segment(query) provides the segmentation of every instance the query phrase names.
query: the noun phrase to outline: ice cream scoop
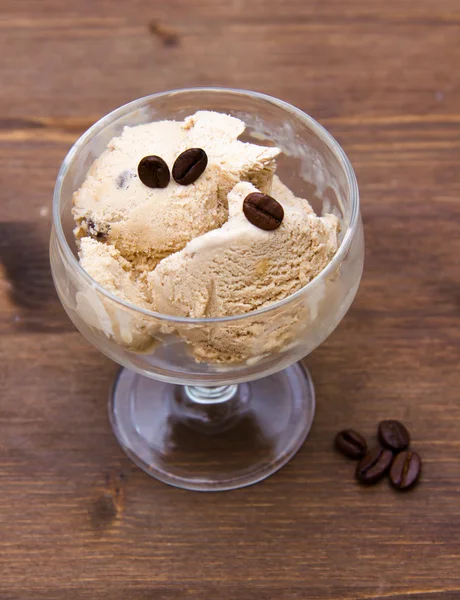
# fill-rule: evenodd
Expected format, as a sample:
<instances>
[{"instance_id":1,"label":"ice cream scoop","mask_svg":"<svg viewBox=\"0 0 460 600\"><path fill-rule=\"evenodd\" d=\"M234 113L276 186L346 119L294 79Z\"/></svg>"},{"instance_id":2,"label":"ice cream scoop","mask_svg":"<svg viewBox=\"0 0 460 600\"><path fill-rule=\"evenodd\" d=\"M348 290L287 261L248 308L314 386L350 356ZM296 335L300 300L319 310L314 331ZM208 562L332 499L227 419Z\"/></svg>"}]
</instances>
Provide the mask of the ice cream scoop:
<instances>
[{"instance_id":1,"label":"ice cream scoop","mask_svg":"<svg viewBox=\"0 0 460 600\"><path fill-rule=\"evenodd\" d=\"M133 268L142 273L152 270L161 259L183 248L187 242L224 224L228 219L227 194L241 180L253 182L263 190L269 190L275 166L274 158L280 153L279 149L241 142L236 140L245 128L243 121L228 115L201 110L183 121L160 121L134 127L125 127L121 135L111 140L106 151L93 163L83 184L74 196L73 214L77 224L75 232L77 239L89 236L114 246ZM138 173L139 164L147 157L156 156L172 170L179 156L192 148L200 148L206 153L207 163L204 172L191 185L184 185L171 178L167 186L163 177L161 187L150 187L143 183Z\"/></svg>"},{"instance_id":2,"label":"ice cream scoop","mask_svg":"<svg viewBox=\"0 0 460 600\"><path fill-rule=\"evenodd\" d=\"M307 201L296 197L275 176L272 194L283 207L285 216L277 230L267 231L251 223L243 213L243 203L246 197L259 191L249 182L239 182L228 195L229 219L222 227L204 234L189 242L184 249L162 260L157 267L147 278L154 305L159 312L197 318L227 316L245 313L268 305L290 295L305 285L325 267L337 250L338 230L338 219L332 215L321 217L316 216Z\"/></svg>"}]
</instances>

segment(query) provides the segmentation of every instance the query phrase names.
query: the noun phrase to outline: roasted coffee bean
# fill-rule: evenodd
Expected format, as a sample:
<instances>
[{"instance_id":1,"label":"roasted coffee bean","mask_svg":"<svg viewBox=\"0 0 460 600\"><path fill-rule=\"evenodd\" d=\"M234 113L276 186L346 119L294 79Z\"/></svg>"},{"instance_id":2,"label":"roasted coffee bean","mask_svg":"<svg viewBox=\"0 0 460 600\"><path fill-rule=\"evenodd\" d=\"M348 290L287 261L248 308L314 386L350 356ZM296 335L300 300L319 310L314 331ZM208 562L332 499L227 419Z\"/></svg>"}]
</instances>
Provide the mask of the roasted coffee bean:
<instances>
[{"instance_id":1,"label":"roasted coffee bean","mask_svg":"<svg viewBox=\"0 0 460 600\"><path fill-rule=\"evenodd\" d=\"M335 445L338 450L345 455L351 458L356 459L363 457L367 451L367 444L365 439L357 432L351 429L347 429L338 433L335 438Z\"/></svg>"},{"instance_id":2,"label":"roasted coffee bean","mask_svg":"<svg viewBox=\"0 0 460 600\"><path fill-rule=\"evenodd\" d=\"M172 173L174 180L178 183L185 186L194 183L202 174L205 170L208 162L208 158L205 151L200 148L191 148L181 153L177 158L173 166Z\"/></svg>"},{"instance_id":3,"label":"roasted coffee bean","mask_svg":"<svg viewBox=\"0 0 460 600\"><path fill-rule=\"evenodd\" d=\"M359 481L364 484L371 484L375 483L381 479L389 469L394 456L390 450L378 446L367 453L359 462L356 469L356 476Z\"/></svg>"},{"instance_id":4,"label":"roasted coffee bean","mask_svg":"<svg viewBox=\"0 0 460 600\"><path fill-rule=\"evenodd\" d=\"M143 184L150 188L166 188L170 181L170 174L169 169L165 161L159 156L151 155L153 156L147 156L141 159L138 166L138 175Z\"/></svg>"},{"instance_id":5,"label":"roasted coffee bean","mask_svg":"<svg viewBox=\"0 0 460 600\"><path fill-rule=\"evenodd\" d=\"M274 230L280 226L284 216L284 211L282 205L269 195L255 192L248 195L243 202L243 211L247 219L254 225L264 230Z\"/></svg>"},{"instance_id":6,"label":"roasted coffee bean","mask_svg":"<svg viewBox=\"0 0 460 600\"><path fill-rule=\"evenodd\" d=\"M403 424L395 420L384 420L379 423L378 432L381 444L390 450L398 452L407 448L410 442L410 436L408 431Z\"/></svg>"},{"instance_id":7,"label":"roasted coffee bean","mask_svg":"<svg viewBox=\"0 0 460 600\"><path fill-rule=\"evenodd\" d=\"M403 451L396 456L390 470L390 479L392 486L399 490L406 490L413 486L417 481L421 472L421 459L418 453L410 451Z\"/></svg>"}]
</instances>

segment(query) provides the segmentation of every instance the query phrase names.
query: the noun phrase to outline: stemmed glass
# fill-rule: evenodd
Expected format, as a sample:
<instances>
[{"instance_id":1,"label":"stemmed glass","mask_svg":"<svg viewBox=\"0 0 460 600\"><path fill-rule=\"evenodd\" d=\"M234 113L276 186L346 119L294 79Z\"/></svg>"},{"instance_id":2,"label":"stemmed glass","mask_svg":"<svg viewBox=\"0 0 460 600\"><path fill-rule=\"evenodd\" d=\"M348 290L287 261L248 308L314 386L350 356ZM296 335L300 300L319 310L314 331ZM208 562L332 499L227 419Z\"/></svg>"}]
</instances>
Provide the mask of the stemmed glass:
<instances>
[{"instance_id":1,"label":"stemmed glass","mask_svg":"<svg viewBox=\"0 0 460 600\"><path fill-rule=\"evenodd\" d=\"M314 350L333 331L347 311L357 291L363 268L364 246L356 178L346 154L328 132L307 114L283 101L254 92L216 88L194 88L155 94L132 102L103 117L76 142L62 164L55 186L50 254L54 283L64 308L80 332L102 352L123 366L115 382L108 406L112 427L123 449L142 469L163 482L187 489L206 491L234 489L260 481L284 465L301 447L311 427L315 408L314 388L309 373L299 360ZM211 110L228 113L242 119L248 126L241 140L267 145L276 145L284 151L277 160L277 174L298 196L308 198L317 213L335 213L341 222L340 246L332 261L317 277L290 297L259 310L229 317L197 319L160 314L129 304L104 289L83 270L78 261L71 211L73 193L80 187L92 162L99 156L113 137L120 134L124 126L168 119L181 120L199 110Z\"/></svg>"}]
</instances>

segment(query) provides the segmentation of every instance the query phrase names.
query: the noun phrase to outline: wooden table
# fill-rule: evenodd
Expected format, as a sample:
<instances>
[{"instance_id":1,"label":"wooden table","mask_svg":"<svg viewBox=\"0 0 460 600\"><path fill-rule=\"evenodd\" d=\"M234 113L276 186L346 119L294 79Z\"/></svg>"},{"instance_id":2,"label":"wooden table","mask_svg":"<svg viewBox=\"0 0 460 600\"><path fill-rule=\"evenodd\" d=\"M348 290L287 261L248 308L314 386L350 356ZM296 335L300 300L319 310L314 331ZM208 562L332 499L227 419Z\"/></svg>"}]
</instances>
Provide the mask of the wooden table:
<instances>
[{"instance_id":1,"label":"wooden table","mask_svg":"<svg viewBox=\"0 0 460 600\"><path fill-rule=\"evenodd\" d=\"M0 545L0 596L1 600L78 599L332 600L357 599L459 600L460 596L460 5L458 0L171 0L146 2L139 0L2 0L0 7ZM106 400L117 367L91 347L69 322L55 295L46 258L52 191L59 164L78 135L103 114L136 97L166 89L199 85L220 85L254 89L283 98L313 115L338 138L353 162L360 184L367 248L365 273L356 301L336 333L307 360L316 384L318 406L314 427L303 449L288 466L263 483L235 492L206 495L174 489L149 478L125 457L109 428ZM332 441L337 429L352 425L370 437L382 418L401 418L409 427L424 461L423 482L408 495L395 493L386 482L365 490L352 477L353 465L333 452Z\"/></svg>"}]
</instances>

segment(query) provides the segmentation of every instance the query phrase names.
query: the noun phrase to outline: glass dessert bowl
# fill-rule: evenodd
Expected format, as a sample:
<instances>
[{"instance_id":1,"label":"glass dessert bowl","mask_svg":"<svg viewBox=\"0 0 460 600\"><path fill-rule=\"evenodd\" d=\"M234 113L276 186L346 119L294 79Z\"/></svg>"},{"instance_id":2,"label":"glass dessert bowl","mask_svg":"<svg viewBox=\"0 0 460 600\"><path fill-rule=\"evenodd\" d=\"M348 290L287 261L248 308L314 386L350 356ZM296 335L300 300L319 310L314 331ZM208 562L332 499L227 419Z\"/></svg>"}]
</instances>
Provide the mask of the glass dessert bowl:
<instances>
[{"instance_id":1,"label":"glass dessert bowl","mask_svg":"<svg viewBox=\"0 0 460 600\"><path fill-rule=\"evenodd\" d=\"M163 482L187 489L207 491L234 489L260 481L280 468L301 448L311 426L315 407L314 388L307 370L299 361L323 342L341 321L356 294L363 269L364 248L358 189L353 169L340 146L314 119L285 102L258 93L216 88L195 88L156 94L129 103L101 119L76 142L62 164L55 187L50 252L54 283L64 308L80 332L103 353L124 367L116 379L108 407L113 430L125 452L144 470ZM162 314L131 304L103 288L79 264L72 213L73 193L79 189L92 163L125 127L164 120L181 120L202 109L234 115L247 123L242 140L269 146L277 145L283 152L277 159L277 173L295 194L309 200L318 214L334 214L340 221L339 248L327 266L305 286L284 299L254 311L225 317L195 318Z\"/></svg>"}]
</instances>

